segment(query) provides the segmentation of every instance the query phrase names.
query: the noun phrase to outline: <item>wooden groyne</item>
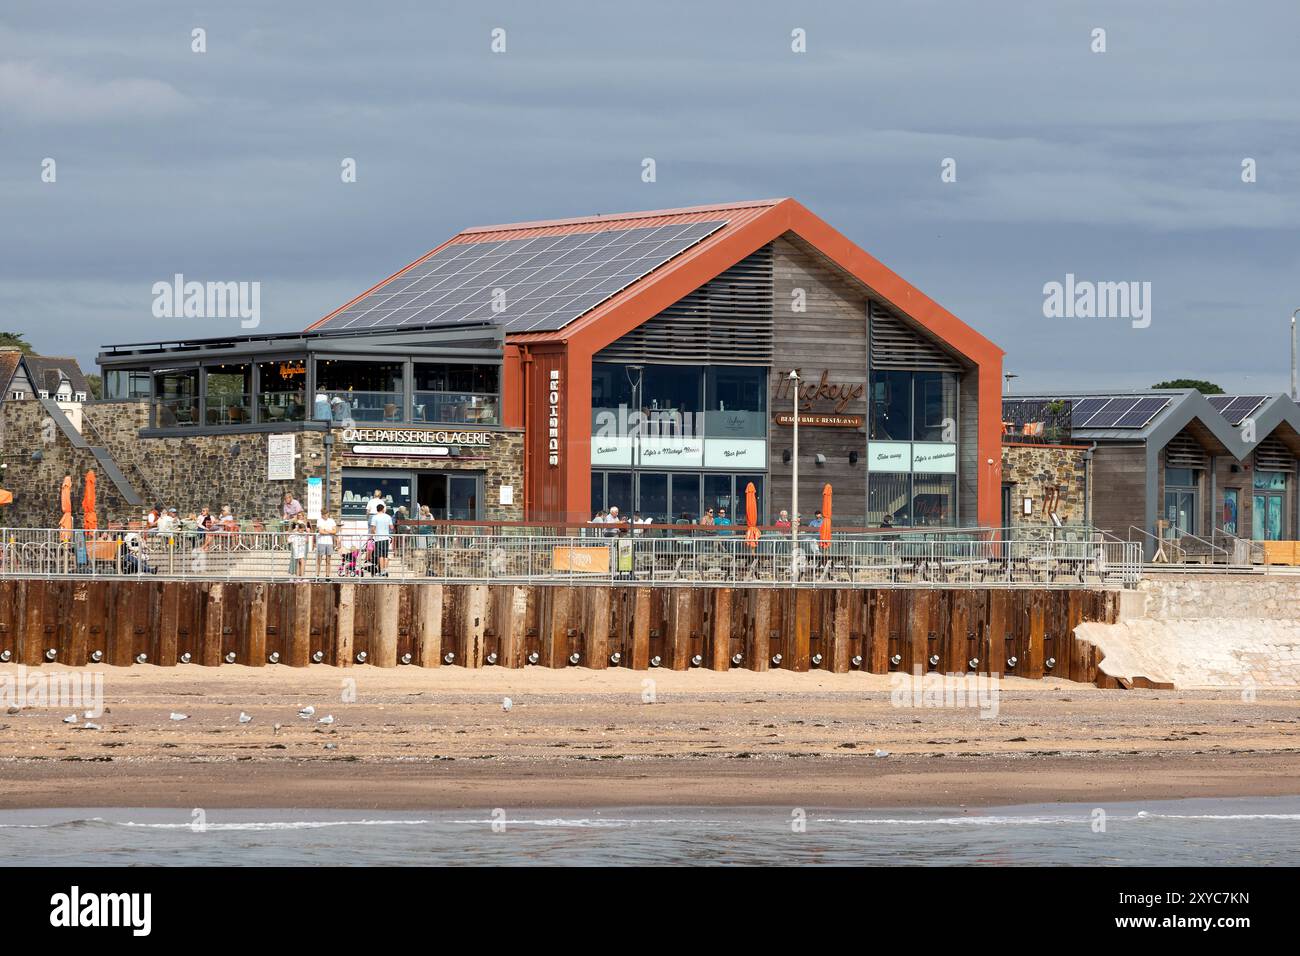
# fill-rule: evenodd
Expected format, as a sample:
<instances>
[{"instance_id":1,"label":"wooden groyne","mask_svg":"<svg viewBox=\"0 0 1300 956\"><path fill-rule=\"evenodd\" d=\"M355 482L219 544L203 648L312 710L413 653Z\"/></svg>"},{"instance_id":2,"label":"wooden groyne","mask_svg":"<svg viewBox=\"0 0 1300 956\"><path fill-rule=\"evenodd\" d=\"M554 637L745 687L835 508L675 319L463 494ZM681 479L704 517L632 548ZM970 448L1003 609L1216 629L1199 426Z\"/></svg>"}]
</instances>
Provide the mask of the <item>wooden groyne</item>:
<instances>
[{"instance_id":1,"label":"wooden groyne","mask_svg":"<svg viewBox=\"0 0 1300 956\"><path fill-rule=\"evenodd\" d=\"M217 582L13 579L0 581L0 662L174 666L179 663L308 666L313 663L343 666L528 666L651 669L728 668L888 672L1001 673L1030 678L1048 675L1092 683L1098 678L1095 648L1072 635L1077 623L1116 621L1118 597L1114 591L1005 589L774 589L711 587Z\"/></svg>"}]
</instances>

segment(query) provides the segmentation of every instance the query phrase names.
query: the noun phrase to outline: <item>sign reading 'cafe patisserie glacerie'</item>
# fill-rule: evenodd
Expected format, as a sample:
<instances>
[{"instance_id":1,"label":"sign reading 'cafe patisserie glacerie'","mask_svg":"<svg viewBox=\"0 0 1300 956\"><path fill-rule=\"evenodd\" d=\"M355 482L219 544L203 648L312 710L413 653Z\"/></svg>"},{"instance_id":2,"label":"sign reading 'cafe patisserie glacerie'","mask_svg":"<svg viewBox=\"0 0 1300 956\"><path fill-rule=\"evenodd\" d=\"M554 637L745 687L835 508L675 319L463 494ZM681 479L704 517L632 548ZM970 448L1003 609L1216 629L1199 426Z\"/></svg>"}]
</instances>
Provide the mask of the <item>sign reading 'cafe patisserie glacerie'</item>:
<instances>
[{"instance_id":1,"label":"sign reading 'cafe patisserie glacerie'","mask_svg":"<svg viewBox=\"0 0 1300 956\"><path fill-rule=\"evenodd\" d=\"M343 442L350 445L353 454L407 456L452 457L461 449L484 449L490 447L492 432L485 431L402 428L351 427L343 430L340 436Z\"/></svg>"}]
</instances>

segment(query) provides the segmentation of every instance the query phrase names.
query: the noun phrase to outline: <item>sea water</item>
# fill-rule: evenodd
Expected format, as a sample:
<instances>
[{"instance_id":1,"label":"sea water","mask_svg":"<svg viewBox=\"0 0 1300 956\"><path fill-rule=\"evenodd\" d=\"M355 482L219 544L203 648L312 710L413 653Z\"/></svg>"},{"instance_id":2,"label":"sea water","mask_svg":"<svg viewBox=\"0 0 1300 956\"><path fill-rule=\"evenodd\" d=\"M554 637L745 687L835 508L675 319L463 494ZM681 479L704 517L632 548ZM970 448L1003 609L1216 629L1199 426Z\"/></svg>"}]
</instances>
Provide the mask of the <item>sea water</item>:
<instances>
[{"instance_id":1,"label":"sea water","mask_svg":"<svg viewBox=\"0 0 1300 956\"><path fill-rule=\"evenodd\" d=\"M807 807L557 809L532 811L494 809L427 812L280 810L51 809L0 811L0 854L11 863L37 865L544 865L766 865L967 865L1214 866L1295 864L1300 858L1300 797L1278 797L897 810L831 810Z\"/></svg>"}]
</instances>

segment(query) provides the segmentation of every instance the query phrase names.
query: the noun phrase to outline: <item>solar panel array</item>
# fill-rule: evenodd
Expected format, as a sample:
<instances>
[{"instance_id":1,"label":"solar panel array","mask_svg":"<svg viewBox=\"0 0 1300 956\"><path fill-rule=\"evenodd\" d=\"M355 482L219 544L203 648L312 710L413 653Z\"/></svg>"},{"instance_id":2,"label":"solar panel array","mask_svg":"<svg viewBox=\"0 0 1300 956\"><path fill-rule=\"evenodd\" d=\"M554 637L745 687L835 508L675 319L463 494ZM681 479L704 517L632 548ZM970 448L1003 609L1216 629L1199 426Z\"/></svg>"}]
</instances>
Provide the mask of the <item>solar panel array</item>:
<instances>
[{"instance_id":1,"label":"solar panel array","mask_svg":"<svg viewBox=\"0 0 1300 956\"><path fill-rule=\"evenodd\" d=\"M1226 420L1235 427L1255 411L1266 401L1267 397L1258 395L1242 396L1215 395L1207 397L1210 404L1223 415Z\"/></svg>"},{"instance_id":2,"label":"solar panel array","mask_svg":"<svg viewBox=\"0 0 1300 956\"><path fill-rule=\"evenodd\" d=\"M1071 400L1071 428L1144 428L1169 404L1170 399L1165 397L1128 395L1090 397ZM1045 414L1043 407L1045 399L1020 400L1003 400L1004 418L1021 423L1036 416L1041 417Z\"/></svg>"},{"instance_id":3,"label":"solar panel array","mask_svg":"<svg viewBox=\"0 0 1300 956\"><path fill-rule=\"evenodd\" d=\"M490 321L500 323L508 333L558 330L721 228L726 220L449 245L381 285L318 327L323 330L414 327L461 322Z\"/></svg>"}]
</instances>

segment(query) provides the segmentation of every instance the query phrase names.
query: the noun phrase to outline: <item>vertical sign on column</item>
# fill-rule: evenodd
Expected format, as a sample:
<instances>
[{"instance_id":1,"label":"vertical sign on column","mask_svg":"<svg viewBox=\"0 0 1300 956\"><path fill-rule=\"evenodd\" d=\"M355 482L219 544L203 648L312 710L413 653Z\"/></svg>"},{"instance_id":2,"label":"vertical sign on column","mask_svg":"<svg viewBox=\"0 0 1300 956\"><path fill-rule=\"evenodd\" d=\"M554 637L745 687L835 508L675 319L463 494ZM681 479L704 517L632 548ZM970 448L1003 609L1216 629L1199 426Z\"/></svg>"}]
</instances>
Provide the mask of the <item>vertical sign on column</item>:
<instances>
[{"instance_id":1,"label":"vertical sign on column","mask_svg":"<svg viewBox=\"0 0 1300 956\"><path fill-rule=\"evenodd\" d=\"M560 393L561 379L559 369L552 369L549 374L548 403L549 407L548 422L548 459L550 467L558 467L560 458L559 453L560 444L559 439Z\"/></svg>"}]
</instances>

